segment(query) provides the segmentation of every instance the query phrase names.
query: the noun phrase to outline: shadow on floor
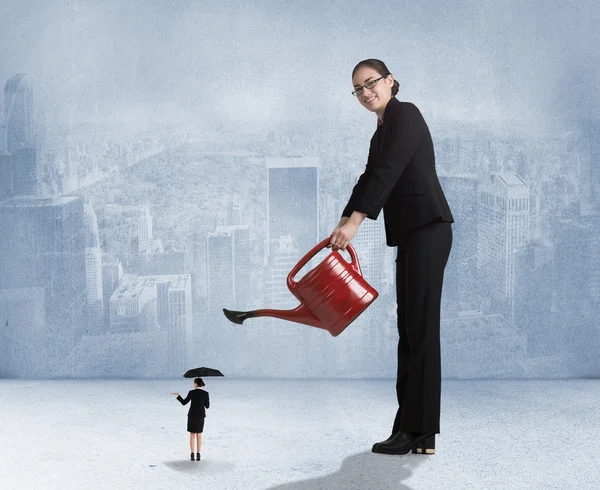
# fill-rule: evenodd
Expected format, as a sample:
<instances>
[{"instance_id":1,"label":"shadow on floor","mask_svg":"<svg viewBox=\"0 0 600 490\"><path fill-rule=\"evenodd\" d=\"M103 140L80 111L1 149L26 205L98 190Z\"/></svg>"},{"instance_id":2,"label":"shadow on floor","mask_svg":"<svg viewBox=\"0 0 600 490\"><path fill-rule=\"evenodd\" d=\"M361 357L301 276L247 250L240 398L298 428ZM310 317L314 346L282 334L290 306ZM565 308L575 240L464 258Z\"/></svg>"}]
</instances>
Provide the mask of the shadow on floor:
<instances>
[{"instance_id":1,"label":"shadow on floor","mask_svg":"<svg viewBox=\"0 0 600 490\"><path fill-rule=\"evenodd\" d=\"M235 468L235 464L224 461L207 460L195 461L176 460L174 461L166 461L164 464L171 469L184 473L211 473L215 472L218 473L231 471Z\"/></svg>"},{"instance_id":2,"label":"shadow on floor","mask_svg":"<svg viewBox=\"0 0 600 490\"><path fill-rule=\"evenodd\" d=\"M412 471L424 461L423 456L415 455L406 455L400 456L375 454L371 452L364 452L346 458L337 472L319 477L305 480L281 484L270 487L267 490L389 490L412 490L409 486L401 483L412 475Z\"/></svg>"}]
</instances>

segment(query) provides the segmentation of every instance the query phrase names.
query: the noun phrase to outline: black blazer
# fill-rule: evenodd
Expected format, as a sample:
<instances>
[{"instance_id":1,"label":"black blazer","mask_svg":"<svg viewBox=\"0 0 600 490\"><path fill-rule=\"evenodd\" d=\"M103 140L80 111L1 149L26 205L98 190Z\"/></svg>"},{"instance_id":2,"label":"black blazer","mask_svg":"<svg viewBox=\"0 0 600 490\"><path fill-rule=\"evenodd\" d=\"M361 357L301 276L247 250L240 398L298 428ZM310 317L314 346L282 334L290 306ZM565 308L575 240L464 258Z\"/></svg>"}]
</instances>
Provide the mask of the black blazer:
<instances>
[{"instance_id":1,"label":"black blazer","mask_svg":"<svg viewBox=\"0 0 600 490\"><path fill-rule=\"evenodd\" d=\"M182 403L180 404L185 405L191 400L191 405L188 412L188 417L205 417L206 415L205 408L209 408L209 394L207 391L198 388L189 391L187 396L184 400L179 394L176 399Z\"/></svg>"},{"instance_id":2,"label":"black blazer","mask_svg":"<svg viewBox=\"0 0 600 490\"><path fill-rule=\"evenodd\" d=\"M439 218L443 221L455 222L436 174L434 149L429 129L418 108L412 103L399 101L393 96L384 109L383 123L375 132L371 140L368 158L365 170L354 187L350 199L342 214L343 217L349 217L353 211L358 211L366 214L368 218L375 220L383 208L387 246L398 246L400 239L419 227Z\"/></svg>"}]
</instances>

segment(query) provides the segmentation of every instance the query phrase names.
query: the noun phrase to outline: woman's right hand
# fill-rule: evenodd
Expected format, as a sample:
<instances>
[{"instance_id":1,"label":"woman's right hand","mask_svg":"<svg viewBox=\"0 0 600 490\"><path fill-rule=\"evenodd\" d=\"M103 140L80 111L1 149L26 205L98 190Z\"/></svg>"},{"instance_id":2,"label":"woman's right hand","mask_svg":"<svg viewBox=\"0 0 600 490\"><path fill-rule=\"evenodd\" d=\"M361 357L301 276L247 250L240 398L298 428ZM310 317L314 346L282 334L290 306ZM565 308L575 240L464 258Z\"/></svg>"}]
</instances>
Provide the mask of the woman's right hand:
<instances>
[{"instance_id":1,"label":"woman's right hand","mask_svg":"<svg viewBox=\"0 0 600 490\"><path fill-rule=\"evenodd\" d=\"M333 231L330 236L331 237L335 231L341 227L346 224L349 219L349 217L342 217L336 227ZM326 246L326 248L331 248L333 244L329 243Z\"/></svg>"}]
</instances>

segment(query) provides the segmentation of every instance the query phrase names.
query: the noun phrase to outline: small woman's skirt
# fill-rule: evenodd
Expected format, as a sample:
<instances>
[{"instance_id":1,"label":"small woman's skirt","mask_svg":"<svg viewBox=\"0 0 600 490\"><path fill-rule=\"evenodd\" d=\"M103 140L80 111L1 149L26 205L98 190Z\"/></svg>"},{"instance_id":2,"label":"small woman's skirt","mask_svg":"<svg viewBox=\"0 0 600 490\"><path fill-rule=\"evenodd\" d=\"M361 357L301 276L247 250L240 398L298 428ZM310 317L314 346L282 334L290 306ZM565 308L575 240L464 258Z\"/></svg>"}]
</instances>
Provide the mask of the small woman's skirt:
<instances>
[{"instance_id":1,"label":"small woman's skirt","mask_svg":"<svg viewBox=\"0 0 600 490\"><path fill-rule=\"evenodd\" d=\"M187 431L191 433L201 433L203 432L204 422L205 417L188 417L187 427Z\"/></svg>"}]
</instances>

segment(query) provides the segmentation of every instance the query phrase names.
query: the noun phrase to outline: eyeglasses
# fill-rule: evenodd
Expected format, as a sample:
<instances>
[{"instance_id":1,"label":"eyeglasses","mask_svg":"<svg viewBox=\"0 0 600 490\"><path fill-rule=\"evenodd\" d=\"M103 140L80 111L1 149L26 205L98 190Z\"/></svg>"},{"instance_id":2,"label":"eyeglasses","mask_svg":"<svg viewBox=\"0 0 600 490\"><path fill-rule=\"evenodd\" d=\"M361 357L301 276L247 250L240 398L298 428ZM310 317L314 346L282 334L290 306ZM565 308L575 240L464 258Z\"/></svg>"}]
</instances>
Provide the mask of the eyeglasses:
<instances>
[{"instance_id":1,"label":"eyeglasses","mask_svg":"<svg viewBox=\"0 0 600 490\"><path fill-rule=\"evenodd\" d=\"M373 87L377 82L383 78L386 78L382 76L374 80L371 80L362 86L351 92L353 96L361 95L364 89L365 88L369 89Z\"/></svg>"}]
</instances>

